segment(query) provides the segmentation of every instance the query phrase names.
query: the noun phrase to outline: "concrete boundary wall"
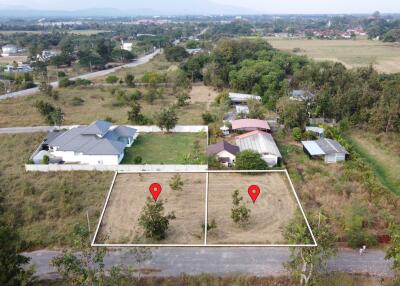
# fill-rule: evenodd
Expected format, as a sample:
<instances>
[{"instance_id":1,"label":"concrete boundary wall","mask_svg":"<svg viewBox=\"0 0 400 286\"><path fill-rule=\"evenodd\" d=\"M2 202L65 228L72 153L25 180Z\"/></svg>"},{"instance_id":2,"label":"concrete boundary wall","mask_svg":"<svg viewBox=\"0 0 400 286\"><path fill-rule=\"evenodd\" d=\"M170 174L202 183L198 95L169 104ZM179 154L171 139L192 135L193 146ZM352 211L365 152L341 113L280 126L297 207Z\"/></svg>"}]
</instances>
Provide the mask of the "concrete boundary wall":
<instances>
[{"instance_id":1,"label":"concrete boundary wall","mask_svg":"<svg viewBox=\"0 0 400 286\"><path fill-rule=\"evenodd\" d=\"M71 171L100 171L125 172L179 172L197 172L206 171L209 167L206 165L141 165L94 165L72 164L51 164L47 165L41 164L26 164L24 169L28 172L48 172Z\"/></svg>"}]
</instances>

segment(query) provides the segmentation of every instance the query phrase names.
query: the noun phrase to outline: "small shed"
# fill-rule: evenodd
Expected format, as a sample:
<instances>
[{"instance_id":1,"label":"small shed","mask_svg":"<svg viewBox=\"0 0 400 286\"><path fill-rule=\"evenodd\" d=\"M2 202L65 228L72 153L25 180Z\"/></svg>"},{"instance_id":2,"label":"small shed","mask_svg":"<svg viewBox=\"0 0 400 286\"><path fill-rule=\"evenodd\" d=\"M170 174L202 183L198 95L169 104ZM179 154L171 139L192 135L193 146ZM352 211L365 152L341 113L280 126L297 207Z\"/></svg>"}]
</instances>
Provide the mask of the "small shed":
<instances>
[{"instance_id":1,"label":"small shed","mask_svg":"<svg viewBox=\"0 0 400 286\"><path fill-rule=\"evenodd\" d=\"M268 132L272 131L271 130L269 125L267 121L266 120L252 119L238 119L240 120L236 120L232 121L232 130L241 132L245 132L257 130Z\"/></svg>"},{"instance_id":2,"label":"small shed","mask_svg":"<svg viewBox=\"0 0 400 286\"><path fill-rule=\"evenodd\" d=\"M306 127L306 131L310 132L316 135L320 138L323 138L324 137L324 133L325 129L320 127L308 126Z\"/></svg>"},{"instance_id":3,"label":"small shed","mask_svg":"<svg viewBox=\"0 0 400 286\"><path fill-rule=\"evenodd\" d=\"M335 163L346 160L346 156L349 154L345 148L341 144L334 140L326 138L313 141L302 141L303 149L310 157L315 158L324 158L325 163Z\"/></svg>"}]
</instances>

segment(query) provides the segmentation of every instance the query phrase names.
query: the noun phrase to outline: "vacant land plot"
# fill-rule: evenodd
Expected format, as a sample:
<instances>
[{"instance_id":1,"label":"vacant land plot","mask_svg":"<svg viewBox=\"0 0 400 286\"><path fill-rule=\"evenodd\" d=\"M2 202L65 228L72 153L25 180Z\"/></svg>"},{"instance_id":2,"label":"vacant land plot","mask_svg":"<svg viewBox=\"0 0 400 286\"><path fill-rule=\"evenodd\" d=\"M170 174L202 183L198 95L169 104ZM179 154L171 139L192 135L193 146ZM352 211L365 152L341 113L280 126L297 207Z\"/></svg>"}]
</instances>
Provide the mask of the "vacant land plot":
<instances>
[{"instance_id":1,"label":"vacant land plot","mask_svg":"<svg viewBox=\"0 0 400 286\"><path fill-rule=\"evenodd\" d=\"M218 94L218 92L211 87L202 85L197 85L193 86L190 92L190 97L191 97L190 101L193 103L209 103L214 102L214 101Z\"/></svg>"},{"instance_id":2,"label":"vacant land plot","mask_svg":"<svg viewBox=\"0 0 400 286\"><path fill-rule=\"evenodd\" d=\"M206 158L205 154L206 146L206 133L141 133L137 139L131 147L125 150L125 156L121 164L133 164L135 157L140 156L142 159L142 164L202 164L206 164ZM194 146L196 141L198 141L200 160L196 161L191 155L195 150Z\"/></svg>"},{"instance_id":3,"label":"vacant land plot","mask_svg":"<svg viewBox=\"0 0 400 286\"><path fill-rule=\"evenodd\" d=\"M203 244L205 202L205 187L206 173L181 173L180 175L184 183L182 191L172 190L169 186L170 179L176 174L170 173L143 173L141 174L119 174L115 182L113 190L102 221L97 243L108 243L112 244L131 243L194 244ZM149 190L149 186L155 182L161 184L162 190L158 200L163 200L165 209L165 214L173 212L177 218L170 221L166 239L159 242L155 241L151 241L143 237L143 229L139 226L138 221L139 217L148 197L151 197Z\"/></svg>"},{"instance_id":4,"label":"vacant land plot","mask_svg":"<svg viewBox=\"0 0 400 286\"><path fill-rule=\"evenodd\" d=\"M39 100L49 101L56 106L60 106L65 114L65 119L64 124L87 124L99 119L112 118L115 123L120 124L124 124L128 123L128 118L129 104L121 106L115 106L116 97L111 95L109 87L81 87L77 88L69 88L59 89L60 99L55 101L40 94L24 97L8 99L0 101L0 127L46 125L45 121L39 114L34 106L35 102ZM177 110L178 119L178 124L185 125L191 125L202 124L202 120L201 115L206 108L206 103L197 102L184 107ZM151 104L142 99L139 102L142 108L142 113L151 118L162 109L175 103L177 99L173 96L165 95L161 99L157 99ZM79 98L83 100L79 105L74 105L74 98ZM134 89L128 88L121 88L132 94Z\"/></svg>"},{"instance_id":5,"label":"vacant land plot","mask_svg":"<svg viewBox=\"0 0 400 286\"><path fill-rule=\"evenodd\" d=\"M27 56L23 55L19 56L15 56L3 57L0 56L0 64L12 64L14 62L23 62L27 60Z\"/></svg>"},{"instance_id":6,"label":"vacant land plot","mask_svg":"<svg viewBox=\"0 0 400 286\"><path fill-rule=\"evenodd\" d=\"M399 178L400 170L400 137L395 134L388 135L382 134L374 134L366 132L353 131L350 135L352 142L357 150L361 155L371 166L375 172L382 184L396 194L400 195L400 176Z\"/></svg>"},{"instance_id":7,"label":"vacant land plot","mask_svg":"<svg viewBox=\"0 0 400 286\"><path fill-rule=\"evenodd\" d=\"M275 48L290 52L297 48L300 49L300 54L304 54L318 60L329 60L341 62L348 67L353 67L366 66L370 64L374 64L375 68L381 72L391 73L400 72L400 45L391 43L386 43L364 39L350 40L324 40L290 39L284 39L268 38L268 40Z\"/></svg>"},{"instance_id":8,"label":"vacant land plot","mask_svg":"<svg viewBox=\"0 0 400 286\"><path fill-rule=\"evenodd\" d=\"M69 172L47 173L33 173L25 171L24 165L45 135L41 133L27 134L1 135L0 140L0 188L0 197L4 199L1 203L1 207L5 210L0 215L7 225L14 227L26 242L24 249L44 248L73 246L73 239L72 235L75 224L87 225L86 213L88 212L92 230L96 226L112 176L112 172Z\"/></svg>"},{"instance_id":9,"label":"vacant land plot","mask_svg":"<svg viewBox=\"0 0 400 286\"><path fill-rule=\"evenodd\" d=\"M217 227L208 232L207 239L207 244L283 244L287 243L284 239L282 233L285 227L295 214L296 210L300 210L296 202L287 178L285 173L272 173L253 174L235 173L209 173L208 200L208 221L209 225L214 219ZM249 222L244 226L239 226L233 222L231 217L232 199L232 195L235 190L239 190L240 195L247 208L251 210ZM248 187L252 185L258 185L262 191L254 205L248 193Z\"/></svg>"}]
</instances>

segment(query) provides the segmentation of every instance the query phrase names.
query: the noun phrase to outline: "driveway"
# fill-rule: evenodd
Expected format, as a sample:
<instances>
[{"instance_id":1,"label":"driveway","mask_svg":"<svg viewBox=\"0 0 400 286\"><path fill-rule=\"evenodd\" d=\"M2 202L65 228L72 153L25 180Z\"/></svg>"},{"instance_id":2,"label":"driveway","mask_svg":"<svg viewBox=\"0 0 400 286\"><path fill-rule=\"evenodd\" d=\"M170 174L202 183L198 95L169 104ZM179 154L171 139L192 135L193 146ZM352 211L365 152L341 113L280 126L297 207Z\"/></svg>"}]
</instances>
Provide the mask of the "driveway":
<instances>
[{"instance_id":1,"label":"driveway","mask_svg":"<svg viewBox=\"0 0 400 286\"><path fill-rule=\"evenodd\" d=\"M262 248L258 247L250 248L230 248L226 247L214 248L176 248L164 247L155 249L153 251L151 259L139 265L137 264L133 255L129 253L129 248L110 251L105 258L105 265L107 269L113 266L122 264L126 266L131 266L137 268L144 268L151 270L151 275L164 276L176 276L183 273L191 275L196 275L204 273L219 275L227 275L236 273L260 276L269 276L284 275L287 273L281 264L285 262L289 259L289 248ZM332 272L363 273L368 273L372 275L385 276L392 276L391 262L384 259L385 253L380 250L369 250L364 255L360 256L357 250L341 249L336 257L332 258L328 264L328 270ZM37 274L43 278L49 278L56 276L54 269L49 266L49 261L61 253L56 251L42 250L23 254L32 258L31 263L36 266Z\"/></svg>"},{"instance_id":2,"label":"driveway","mask_svg":"<svg viewBox=\"0 0 400 286\"><path fill-rule=\"evenodd\" d=\"M94 78L99 77L105 76L111 73L113 73L123 68L130 68L138 66L144 64L148 62L156 55L161 51L157 50L152 53L139 58L133 62L123 65L109 69L105 70L98 71L85 74L70 78L71 80L82 79L87 79L89 80ZM0 101L8 98L12 98L26 96L34 94L38 92L40 88L37 87L14 92L3 95L0 96ZM55 88L59 87L58 86L58 82L53 82L49 83Z\"/></svg>"}]
</instances>

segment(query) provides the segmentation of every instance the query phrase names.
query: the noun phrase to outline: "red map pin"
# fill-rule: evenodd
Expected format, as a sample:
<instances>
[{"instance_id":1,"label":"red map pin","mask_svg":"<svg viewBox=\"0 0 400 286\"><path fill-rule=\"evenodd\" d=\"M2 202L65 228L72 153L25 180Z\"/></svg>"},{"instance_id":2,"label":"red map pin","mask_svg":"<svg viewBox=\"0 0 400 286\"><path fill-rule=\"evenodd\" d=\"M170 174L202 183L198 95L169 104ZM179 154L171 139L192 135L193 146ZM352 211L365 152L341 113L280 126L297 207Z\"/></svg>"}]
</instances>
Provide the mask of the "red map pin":
<instances>
[{"instance_id":1,"label":"red map pin","mask_svg":"<svg viewBox=\"0 0 400 286\"><path fill-rule=\"evenodd\" d=\"M259 186L255 185L251 185L248 189L248 193L252 200L254 204L255 203L260 193L260 190Z\"/></svg>"},{"instance_id":2,"label":"red map pin","mask_svg":"<svg viewBox=\"0 0 400 286\"><path fill-rule=\"evenodd\" d=\"M162 190L161 185L157 183L154 183L150 185L149 190L152 195L155 202L156 202Z\"/></svg>"}]
</instances>

